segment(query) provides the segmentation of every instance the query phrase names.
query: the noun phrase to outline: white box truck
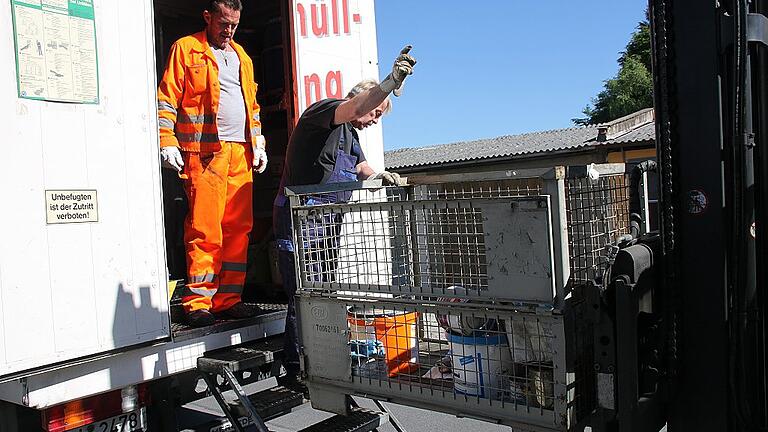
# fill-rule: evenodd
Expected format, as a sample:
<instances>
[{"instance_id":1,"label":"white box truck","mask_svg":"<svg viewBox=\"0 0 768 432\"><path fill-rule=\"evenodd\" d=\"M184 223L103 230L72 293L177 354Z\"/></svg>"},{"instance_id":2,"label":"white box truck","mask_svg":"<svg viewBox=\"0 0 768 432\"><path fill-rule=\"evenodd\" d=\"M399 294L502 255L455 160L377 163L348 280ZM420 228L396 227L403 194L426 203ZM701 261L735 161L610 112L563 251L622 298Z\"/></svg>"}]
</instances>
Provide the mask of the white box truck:
<instances>
[{"instance_id":1,"label":"white box truck","mask_svg":"<svg viewBox=\"0 0 768 432\"><path fill-rule=\"evenodd\" d=\"M151 406L168 406L183 399L185 382L195 382L197 359L210 351L269 338L282 332L284 311L278 306L253 320L226 322L208 329L192 330L173 321L168 279L184 278L182 245L177 241L185 206L177 179L159 168L156 88L170 45L179 37L202 29L205 0L6 0L0 2L0 58L5 62L0 83L0 109L6 158L0 177L6 205L0 216L6 234L0 245L0 431L139 430L154 422ZM327 97L341 97L360 79L378 76L374 0L243 0L244 9L236 38L254 60L262 120L271 164L267 174L255 177L253 246L269 244L272 199L276 193L288 136L299 114L313 101ZM249 259L250 282L245 293L255 300L272 285L266 254L255 254ZM370 164L383 169L382 131L376 126L361 134Z\"/></svg>"}]
</instances>

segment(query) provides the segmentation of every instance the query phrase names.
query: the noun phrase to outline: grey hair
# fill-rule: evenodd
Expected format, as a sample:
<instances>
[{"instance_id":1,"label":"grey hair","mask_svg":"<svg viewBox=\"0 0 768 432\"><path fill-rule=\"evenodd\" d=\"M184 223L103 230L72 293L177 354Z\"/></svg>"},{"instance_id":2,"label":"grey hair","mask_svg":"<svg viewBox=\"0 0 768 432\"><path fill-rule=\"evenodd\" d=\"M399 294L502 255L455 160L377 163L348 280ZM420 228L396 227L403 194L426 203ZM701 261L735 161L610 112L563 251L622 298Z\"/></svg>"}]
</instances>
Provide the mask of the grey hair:
<instances>
[{"instance_id":1,"label":"grey hair","mask_svg":"<svg viewBox=\"0 0 768 432\"><path fill-rule=\"evenodd\" d=\"M379 85L378 81L374 79L366 79L356 84L349 92L345 98L350 99L359 94L371 88L375 87ZM392 104L391 99L388 95L385 100L388 102L384 114L390 113L392 109Z\"/></svg>"},{"instance_id":2,"label":"grey hair","mask_svg":"<svg viewBox=\"0 0 768 432\"><path fill-rule=\"evenodd\" d=\"M209 12L213 12L220 11L220 7L224 6L235 11L241 11L243 8L241 0L209 0L208 10Z\"/></svg>"}]
</instances>

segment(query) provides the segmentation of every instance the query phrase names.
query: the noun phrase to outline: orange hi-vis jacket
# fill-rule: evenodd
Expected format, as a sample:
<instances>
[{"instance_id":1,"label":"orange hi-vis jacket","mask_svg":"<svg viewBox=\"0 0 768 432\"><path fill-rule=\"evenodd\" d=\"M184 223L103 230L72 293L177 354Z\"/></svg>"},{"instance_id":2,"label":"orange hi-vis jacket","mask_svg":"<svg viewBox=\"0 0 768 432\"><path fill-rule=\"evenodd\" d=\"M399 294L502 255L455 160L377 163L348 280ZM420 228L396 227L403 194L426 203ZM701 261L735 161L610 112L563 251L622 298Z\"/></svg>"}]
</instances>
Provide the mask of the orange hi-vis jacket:
<instances>
[{"instance_id":1,"label":"orange hi-vis jacket","mask_svg":"<svg viewBox=\"0 0 768 432\"><path fill-rule=\"evenodd\" d=\"M181 38L172 45L166 69L158 89L158 106L160 143L161 147L176 146L187 152L215 152L221 149L216 121L220 95L218 65L208 43L205 31ZM264 141L261 135L260 108L256 100L257 85L254 80L253 62L240 45L232 41L231 45L240 60L240 81L246 107L246 139L254 146L263 146Z\"/></svg>"}]
</instances>

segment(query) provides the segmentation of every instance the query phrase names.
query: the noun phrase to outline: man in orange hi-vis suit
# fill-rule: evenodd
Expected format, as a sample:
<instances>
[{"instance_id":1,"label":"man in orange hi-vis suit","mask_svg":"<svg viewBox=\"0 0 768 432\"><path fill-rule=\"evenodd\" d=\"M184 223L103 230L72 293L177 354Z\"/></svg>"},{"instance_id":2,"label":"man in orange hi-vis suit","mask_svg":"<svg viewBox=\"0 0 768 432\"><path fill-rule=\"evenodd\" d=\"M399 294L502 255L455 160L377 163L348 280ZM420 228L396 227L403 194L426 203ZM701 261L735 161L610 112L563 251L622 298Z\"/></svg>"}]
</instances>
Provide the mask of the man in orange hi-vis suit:
<instances>
[{"instance_id":1,"label":"man in orange hi-vis suit","mask_svg":"<svg viewBox=\"0 0 768 432\"><path fill-rule=\"evenodd\" d=\"M200 327L212 324L215 320L215 314L231 318L246 318L258 313L257 307L241 302L241 294L245 280L247 249L252 223L252 170L263 174L267 164L264 139L262 135L252 61L240 45L233 41L242 8L241 0L211 0L203 14L206 24L205 30L179 39L171 48L167 66L158 90L158 101L161 159L164 167L177 170L183 181L190 208L184 227L188 277L182 300L189 325Z\"/></svg>"}]
</instances>

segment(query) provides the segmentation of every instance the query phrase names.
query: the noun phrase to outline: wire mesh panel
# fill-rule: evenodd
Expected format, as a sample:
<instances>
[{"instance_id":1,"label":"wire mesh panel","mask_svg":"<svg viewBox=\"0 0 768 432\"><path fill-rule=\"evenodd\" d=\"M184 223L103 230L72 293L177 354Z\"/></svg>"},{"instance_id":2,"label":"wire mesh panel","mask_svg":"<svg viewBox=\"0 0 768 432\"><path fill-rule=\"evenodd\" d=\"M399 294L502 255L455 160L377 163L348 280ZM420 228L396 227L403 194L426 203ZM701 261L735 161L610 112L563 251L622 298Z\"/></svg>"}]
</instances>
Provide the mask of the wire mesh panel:
<instances>
[{"instance_id":1,"label":"wire mesh panel","mask_svg":"<svg viewBox=\"0 0 768 432\"><path fill-rule=\"evenodd\" d=\"M568 225L571 277L573 283L593 280L597 276L601 276L606 264L605 253L606 246L614 243L619 237L629 232L629 210L628 175L621 173L603 175L598 178L575 178L566 180L566 202Z\"/></svg>"},{"instance_id":2,"label":"wire mesh panel","mask_svg":"<svg viewBox=\"0 0 768 432\"><path fill-rule=\"evenodd\" d=\"M297 245L299 285L301 289L368 291L392 294L404 293L441 295L460 287L465 296L512 299L551 303L554 295L551 231L548 196L530 197L485 199L421 200L412 199L392 202L334 203L293 207L293 222Z\"/></svg>"},{"instance_id":3,"label":"wire mesh panel","mask_svg":"<svg viewBox=\"0 0 768 432\"><path fill-rule=\"evenodd\" d=\"M302 251L297 261L300 265L299 288L338 291L374 291L385 295L410 293L442 295L455 287L466 288L466 296L493 296L551 303L559 295L563 295L565 284L587 281L601 276L606 264L605 248L628 231L628 179L623 163L591 167L593 172L581 167L534 172L529 176L516 172L514 178L474 179L467 175L438 177L439 182L399 188L365 188L357 190L311 191L293 193L292 204L296 241ZM539 217L539 222L551 217L548 227L553 244L548 246L543 238L527 239L529 232L538 232L530 227L530 220L517 220L517 216L490 209L494 204L512 206L513 200L548 196L550 213ZM538 295L520 294L519 289L531 281L512 283L508 277L510 266L502 261L501 253L519 259L513 273L536 278L548 273L558 280L554 287L532 289L528 292L539 290ZM550 256L543 265L538 253L530 254L531 246L548 248ZM494 284L507 284L505 289L494 290ZM562 220L552 215L565 215ZM504 236L503 245L497 240Z\"/></svg>"},{"instance_id":4,"label":"wire mesh panel","mask_svg":"<svg viewBox=\"0 0 768 432\"><path fill-rule=\"evenodd\" d=\"M434 184L427 184L414 186L412 195L414 199L461 199L484 198L502 198L541 195L543 191L544 178L536 177L530 178L521 178L498 180L452 181Z\"/></svg>"},{"instance_id":5,"label":"wire mesh panel","mask_svg":"<svg viewBox=\"0 0 768 432\"><path fill-rule=\"evenodd\" d=\"M498 305L497 310L489 311L487 307L460 299L447 297L436 300L402 299L306 298L301 301L302 329L310 385L344 387L348 392L383 398L396 402L476 417L512 425L542 426L548 430L566 430L568 426L568 408L574 401L568 398L565 350L564 317L551 311L518 310L511 305ZM333 369L327 368L327 355L335 351Z\"/></svg>"},{"instance_id":6,"label":"wire mesh panel","mask_svg":"<svg viewBox=\"0 0 768 432\"><path fill-rule=\"evenodd\" d=\"M564 171L568 172L564 179L564 195L561 202L553 198L552 205L556 206L560 204L565 206L571 283L588 281L602 275L606 262L605 257L605 247L629 231L629 177L624 164L606 164L587 167L574 167ZM415 197L431 197L444 199L469 198L499 198L540 195L556 188L547 189L546 185L559 181L550 177L549 173L545 173L538 177L480 181L448 181L437 184L416 186L413 193Z\"/></svg>"}]
</instances>

